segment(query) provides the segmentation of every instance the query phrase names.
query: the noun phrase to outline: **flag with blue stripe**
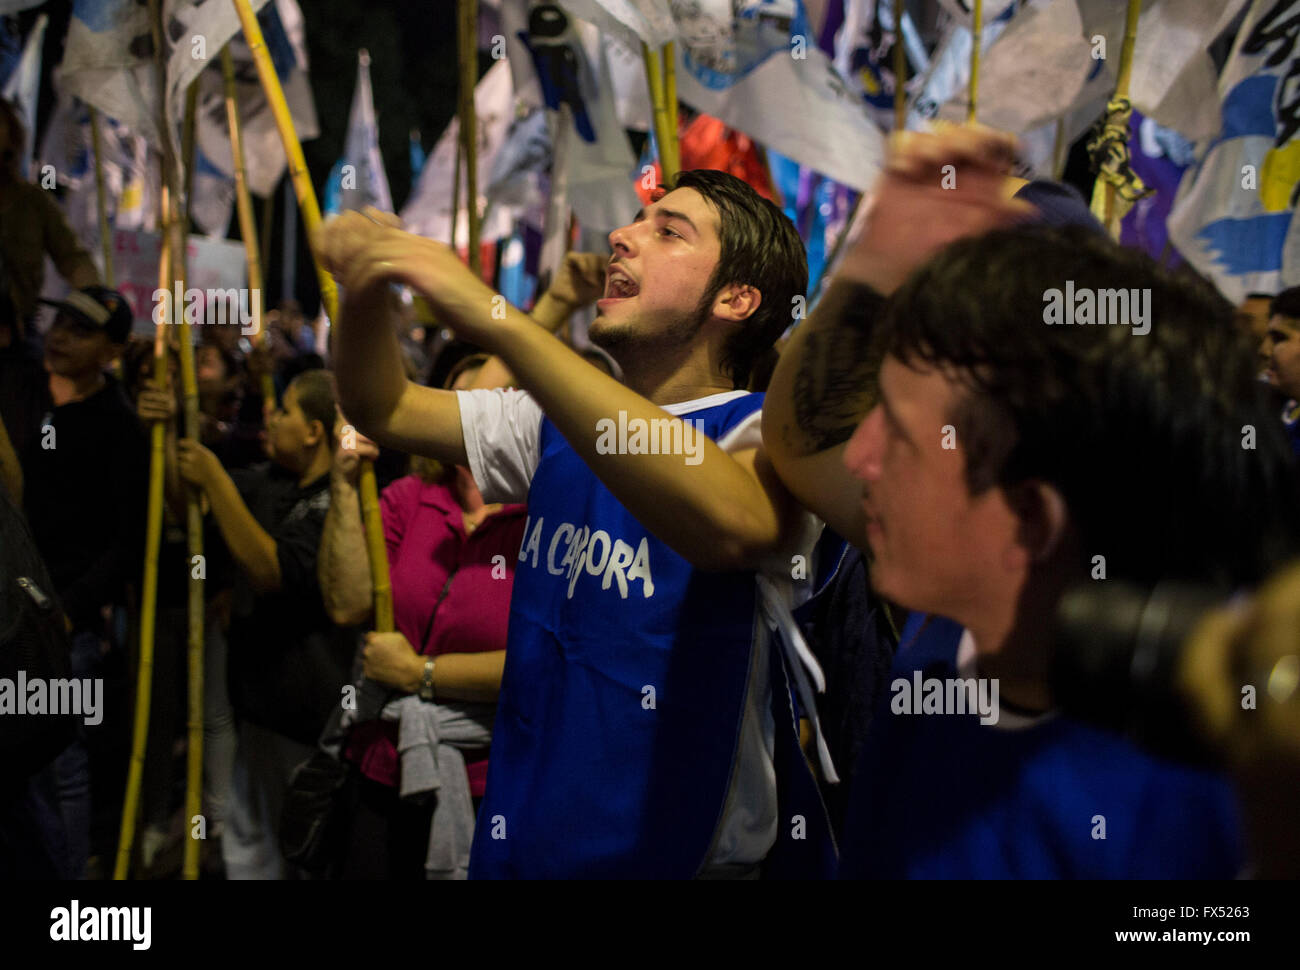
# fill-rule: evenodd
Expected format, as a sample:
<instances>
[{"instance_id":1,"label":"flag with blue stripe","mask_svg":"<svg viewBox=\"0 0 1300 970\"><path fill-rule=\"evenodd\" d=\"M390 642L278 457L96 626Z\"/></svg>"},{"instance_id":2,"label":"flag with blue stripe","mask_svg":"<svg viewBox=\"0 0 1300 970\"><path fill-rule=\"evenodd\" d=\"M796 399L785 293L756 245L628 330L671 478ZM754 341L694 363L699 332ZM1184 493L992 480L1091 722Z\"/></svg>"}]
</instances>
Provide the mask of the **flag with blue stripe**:
<instances>
[{"instance_id":1,"label":"flag with blue stripe","mask_svg":"<svg viewBox=\"0 0 1300 970\"><path fill-rule=\"evenodd\" d=\"M1275 292L1300 282L1300 225L1294 217L1300 172L1300 0L1254 0L1219 79L1219 133L1200 150L1198 161L1183 179L1168 222L1171 239L1188 262L1214 282L1227 298L1238 304L1251 292Z\"/></svg>"}]
</instances>

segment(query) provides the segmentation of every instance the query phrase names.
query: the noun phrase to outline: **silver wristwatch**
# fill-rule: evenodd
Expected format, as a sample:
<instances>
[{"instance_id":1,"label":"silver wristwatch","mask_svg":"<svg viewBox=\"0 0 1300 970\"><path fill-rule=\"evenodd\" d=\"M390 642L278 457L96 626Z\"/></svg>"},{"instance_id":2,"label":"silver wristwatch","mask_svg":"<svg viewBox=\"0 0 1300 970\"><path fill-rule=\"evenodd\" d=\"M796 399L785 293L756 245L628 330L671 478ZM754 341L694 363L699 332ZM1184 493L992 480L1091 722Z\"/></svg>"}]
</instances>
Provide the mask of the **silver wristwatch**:
<instances>
[{"instance_id":1,"label":"silver wristwatch","mask_svg":"<svg viewBox=\"0 0 1300 970\"><path fill-rule=\"evenodd\" d=\"M433 675L434 666L435 662L433 658L429 658L425 662L422 675L421 682L418 692L418 696L424 701L432 701L434 698Z\"/></svg>"}]
</instances>

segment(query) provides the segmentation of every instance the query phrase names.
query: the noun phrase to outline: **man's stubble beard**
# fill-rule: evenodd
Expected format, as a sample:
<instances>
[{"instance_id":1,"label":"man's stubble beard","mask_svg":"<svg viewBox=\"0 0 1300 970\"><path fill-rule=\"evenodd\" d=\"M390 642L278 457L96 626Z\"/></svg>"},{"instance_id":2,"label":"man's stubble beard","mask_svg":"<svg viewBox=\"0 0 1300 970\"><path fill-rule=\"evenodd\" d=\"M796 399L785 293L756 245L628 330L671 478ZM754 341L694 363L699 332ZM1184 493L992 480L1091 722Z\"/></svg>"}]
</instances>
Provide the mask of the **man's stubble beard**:
<instances>
[{"instance_id":1,"label":"man's stubble beard","mask_svg":"<svg viewBox=\"0 0 1300 970\"><path fill-rule=\"evenodd\" d=\"M702 299L692 312L679 315L665 327L654 332L647 333L639 327L639 317L611 327L599 328L594 326L589 333L590 342L608 353L618 364L627 378L632 379L650 366L662 367L665 360L675 355L677 351L693 342L710 316L712 305L712 299Z\"/></svg>"}]
</instances>

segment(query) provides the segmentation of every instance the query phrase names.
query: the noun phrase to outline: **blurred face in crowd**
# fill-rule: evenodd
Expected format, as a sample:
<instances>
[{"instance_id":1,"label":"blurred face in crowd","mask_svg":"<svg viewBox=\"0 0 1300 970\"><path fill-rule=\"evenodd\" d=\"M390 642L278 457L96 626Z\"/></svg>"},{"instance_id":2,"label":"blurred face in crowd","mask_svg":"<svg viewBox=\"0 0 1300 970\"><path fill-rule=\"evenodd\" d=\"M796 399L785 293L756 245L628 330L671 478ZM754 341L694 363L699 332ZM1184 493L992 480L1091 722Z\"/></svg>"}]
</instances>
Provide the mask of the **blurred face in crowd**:
<instances>
[{"instance_id":1,"label":"blurred face in crowd","mask_svg":"<svg viewBox=\"0 0 1300 970\"><path fill-rule=\"evenodd\" d=\"M281 406L271 415L267 430L267 451L270 458L282 466L294 471L303 471L309 467L317 449L326 434L320 421L309 420L299 406L296 386L290 385L283 397Z\"/></svg>"},{"instance_id":2,"label":"blurred face in crowd","mask_svg":"<svg viewBox=\"0 0 1300 970\"><path fill-rule=\"evenodd\" d=\"M225 391L229 384L225 361L219 349L215 346L203 345L195 350L196 383L200 394L207 395L219 394Z\"/></svg>"},{"instance_id":3,"label":"blurred face in crowd","mask_svg":"<svg viewBox=\"0 0 1300 970\"><path fill-rule=\"evenodd\" d=\"M598 314L590 329L590 340L622 361L620 351L637 347L676 347L691 341L707 318L699 306L721 253L717 215L705 198L693 189L683 188L670 192L638 214L636 221L609 234L613 256L607 269L605 296L596 303Z\"/></svg>"},{"instance_id":4,"label":"blurred face in crowd","mask_svg":"<svg viewBox=\"0 0 1300 970\"><path fill-rule=\"evenodd\" d=\"M1267 377L1271 382L1291 398L1300 399L1300 321L1278 314L1271 318L1262 348L1268 357Z\"/></svg>"},{"instance_id":5,"label":"blurred face in crowd","mask_svg":"<svg viewBox=\"0 0 1300 970\"><path fill-rule=\"evenodd\" d=\"M880 401L861 423L848 444L843 463L861 485L863 508L868 519L866 539L872 552L871 582L881 595L909 609L936 612L968 625L970 617L996 603L1013 603L1027 572L1028 560L1018 540L1018 521L1000 488L994 487L974 496L966 482L966 452L951 425L953 413L968 391L949 375L936 369L916 369L889 355L880 372Z\"/></svg>"},{"instance_id":6,"label":"blurred face in crowd","mask_svg":"<svg viewBox=\"0 0 1300 970\"><path fill-rule=\"evenodd\" d=\"M95 375L109 366L121 349L121 345L112 343L107 335L102 329L85 326L72 317L60 312L56 317L45 341L45 365L47 370L54 374L72 379L84 379Z\"/></svg>"}]
</instances>

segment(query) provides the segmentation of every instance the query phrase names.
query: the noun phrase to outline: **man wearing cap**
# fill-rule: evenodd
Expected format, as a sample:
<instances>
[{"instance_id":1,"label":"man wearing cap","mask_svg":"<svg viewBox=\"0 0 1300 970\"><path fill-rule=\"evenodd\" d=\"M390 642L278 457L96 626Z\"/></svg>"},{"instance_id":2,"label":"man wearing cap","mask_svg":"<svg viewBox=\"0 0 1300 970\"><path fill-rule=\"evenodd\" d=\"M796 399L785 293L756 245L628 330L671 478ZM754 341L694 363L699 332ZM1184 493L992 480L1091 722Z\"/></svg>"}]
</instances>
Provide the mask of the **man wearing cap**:
<instances>
[{"instance_id":1,"label":"man wearing cap","mask_svg":"<svg viewBox=\"0 0 1300 970\"><path fill-rule=\"evenodd\" d=\"M45 342L44 408L38 425L30 429L21 458L24 481L24 505L36 543L46 562L73 639L73 676L81 678L95 676L103 639L108 639L102 608L125 602L125 584L138 578L145 516L148 455L145 435L118 382L105 371L122 350L131 328L132 311L120 293L98 285L71 292L63 302L47 301L58 311ZM78 741L57 760L61 808L68 831L71 875L80 875L89 854L90 801L88 759L84 746Z\"/></svg>"}]
</instances>

